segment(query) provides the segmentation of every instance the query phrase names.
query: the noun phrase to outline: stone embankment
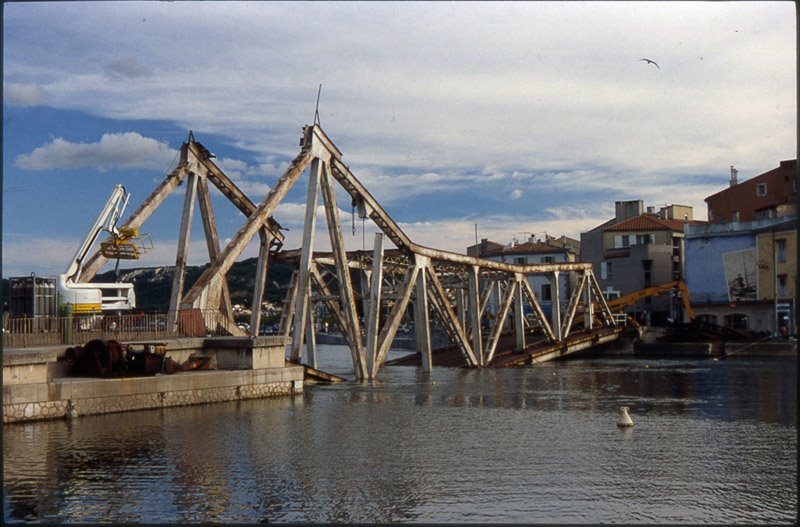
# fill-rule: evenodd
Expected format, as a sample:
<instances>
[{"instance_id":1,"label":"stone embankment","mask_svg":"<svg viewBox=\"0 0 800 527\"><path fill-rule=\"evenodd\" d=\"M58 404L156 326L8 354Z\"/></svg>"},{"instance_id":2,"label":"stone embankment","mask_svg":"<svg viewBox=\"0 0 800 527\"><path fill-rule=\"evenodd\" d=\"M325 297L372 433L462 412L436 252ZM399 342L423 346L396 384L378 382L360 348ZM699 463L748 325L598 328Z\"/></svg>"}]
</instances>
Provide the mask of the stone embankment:
<instances>
[{"instance_id":1,"label":"stone embankment","mask_svg":"<svg viewBox=\"0 0 800 527\"><path fill-rule=\"evenodd\" d=\"M69 418L87 415L296 394L303 392L303 366L285 364L285 339L281 337L213 337L173 339L159 342L165 349L165 355L182 364L189 356L210 357L211 370L185 371L168 375L158 374L150 376L70 377L70 365L64 359L65 346L3 350L3 423L44 419ZM133 345L148 343L127 343Z\"/></svg>"}]
</instances>

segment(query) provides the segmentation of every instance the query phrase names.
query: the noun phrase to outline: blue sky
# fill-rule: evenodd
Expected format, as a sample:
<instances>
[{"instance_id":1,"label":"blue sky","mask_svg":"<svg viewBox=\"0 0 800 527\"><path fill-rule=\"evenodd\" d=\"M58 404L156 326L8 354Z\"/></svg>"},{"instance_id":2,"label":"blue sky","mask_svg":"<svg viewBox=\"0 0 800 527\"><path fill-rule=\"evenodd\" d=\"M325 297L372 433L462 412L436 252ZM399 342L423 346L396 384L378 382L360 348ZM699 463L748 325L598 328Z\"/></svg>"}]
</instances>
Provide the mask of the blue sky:
<instances>
[{"instance_id":1,"label":"blue sky","mask_svg":"<svg viewBox=\"0 0 800 527\"><path fill-rule=\"evenodd\" d=\"M572 2L312 3L248 2L4 3L3 142L3 276L61 274L116 183L122 183L131 193L130 214L175 165L177 150L190 132L217 156L218 165L258 204L297 152L302 126L313 121L317 89L321 82L320 122L343 153L345 162L416 243L463 253L474 240L477 222L479 237L505 243L530 233L575 236L611 218L615 200L643 199L646 205L684 204L695 207L695 218L706 219L705 197L726 187L732 164L743 181L796 156L796 22L793 2ZM181 186L144 225L156 247L135 265L152 266L174 264L183 190ZM302 178L273 216L287 228L286 248L300 245L306 181ZM245 219L218 194L213 201L222 243L237 231ZM350 201L339 191L348 249L362 248L361 226L350 236ZM190 265L208 261L198 216L191 238ZM255 243L241 257L256 255ZM367 244L375 227L367 224ZM653 58L660 67L639 60Z\"/></svg>"}]
</instances>

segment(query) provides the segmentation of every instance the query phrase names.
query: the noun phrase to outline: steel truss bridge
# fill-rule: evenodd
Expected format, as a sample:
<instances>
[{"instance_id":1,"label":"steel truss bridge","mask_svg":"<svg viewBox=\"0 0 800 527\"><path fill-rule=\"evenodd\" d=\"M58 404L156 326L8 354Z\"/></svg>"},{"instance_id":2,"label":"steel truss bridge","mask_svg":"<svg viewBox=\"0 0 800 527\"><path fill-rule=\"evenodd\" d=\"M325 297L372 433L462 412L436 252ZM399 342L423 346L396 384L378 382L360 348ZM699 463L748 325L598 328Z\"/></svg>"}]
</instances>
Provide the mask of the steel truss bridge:
<instances>
[{"instance_id":1,"label":"steel truss bridge","mask_svg":"<svg viewBox=\"0 0 800 527\"><path fill-rule=\"evenodd\" d=\"M199 310L219 312L220 325L233 336L246 334L235 324L227 281L227 272L257 234L260 241L252 304L251 333L257 336L270 256L290 259L297 265L285 300L280 332L290 338L289 360L316 368L313 305L323 301L350 347L355 377L361 380L376 378L408 309L412 306L416 347L424 370L432 369L431 314L437 318L452 345L460 351L465 366L477 368L548 360L615 339L621 331L601 292L590 263L574 262L519 265L478 258L418 245L409 238L342 161L342 153L318 125L304 126L299 153L260 204L254 204L213 161L213 155L191 135L181 148L179 164L126 221L125 227L140 227L172 191L185 182L185 194L170 302L168 326L175 330L183 313ZM302 247L294 251L282 251L284 236L272 213L308 167L308 180ZM363 219L369 218L377 228L372 251L346 252L335 186L345 191ZM183 295L189 237L196 201L199 205L210 264L189 290ZM246 217L244 223L226 246L220 247L209 190L209 181ZM534 275L544 276L552 285L551 315L547 317L527 279ZM327 253L314 252L314 242L320 193L331 247ZM87 261L81 281L89 282L107 260L98 250ZM558 278L567 272L573 284L567 298L562 298ZM482 323L490 301L496 311L488 325ZM363 327L356 308L362 302ZM354 287L353 274L358 278L359 290Z\"/></svg>"}]
</instances>

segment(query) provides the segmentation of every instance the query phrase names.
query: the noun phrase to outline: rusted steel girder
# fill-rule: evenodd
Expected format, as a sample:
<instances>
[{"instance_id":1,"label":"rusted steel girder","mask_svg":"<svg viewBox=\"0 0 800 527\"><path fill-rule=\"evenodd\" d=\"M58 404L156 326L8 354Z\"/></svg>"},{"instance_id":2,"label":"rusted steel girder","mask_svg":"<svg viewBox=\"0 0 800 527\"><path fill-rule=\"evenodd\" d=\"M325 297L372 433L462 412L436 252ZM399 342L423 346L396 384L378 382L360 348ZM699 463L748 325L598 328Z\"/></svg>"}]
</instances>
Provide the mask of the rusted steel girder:
<instances>
[{"instance_id":1,"label":"rusted steel girder","mask_svg":"<svg viewBox=\"0 0 800 527\"><path fill-rule=\"evenodd\" d=\"M312 158L312 147L313 143L309 141L308 145L302 149L284 174L273 187L263 201L254 211L222 252L217 262L213 264L201 275L185 297L183 305L189 307L198 299L203 290L211 284L212 280L227 273L231 266L254 236L272 214L277 206L302 173L305 168Z\"/></svg>"}]
</instances>

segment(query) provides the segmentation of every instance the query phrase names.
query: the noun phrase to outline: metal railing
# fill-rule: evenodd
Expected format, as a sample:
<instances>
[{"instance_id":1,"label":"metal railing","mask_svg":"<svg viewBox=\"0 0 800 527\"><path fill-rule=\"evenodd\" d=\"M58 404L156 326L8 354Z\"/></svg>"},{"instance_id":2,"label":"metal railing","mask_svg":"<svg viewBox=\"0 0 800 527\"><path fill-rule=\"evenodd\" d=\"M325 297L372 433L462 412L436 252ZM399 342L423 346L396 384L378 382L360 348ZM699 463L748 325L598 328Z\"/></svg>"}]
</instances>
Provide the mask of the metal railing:
<instances>
[{"instance_id":1,"label":"metal railing","mask_svg":"<svg viewBox=\"0 0 800 527\"><path fill-rule=\"evenodd\" d=\"M109 315L97 315L38 317L6 317L3 321L3 348L22 348L55 345L71 345L84 344L94 339L127 341L148 340L190 336L223 335L230 334L224 329L227 324L223 314L215 310L202 311L198 309L178 311L177 328L168 328L168 313Z\"/></svg>"}]
</instances>

